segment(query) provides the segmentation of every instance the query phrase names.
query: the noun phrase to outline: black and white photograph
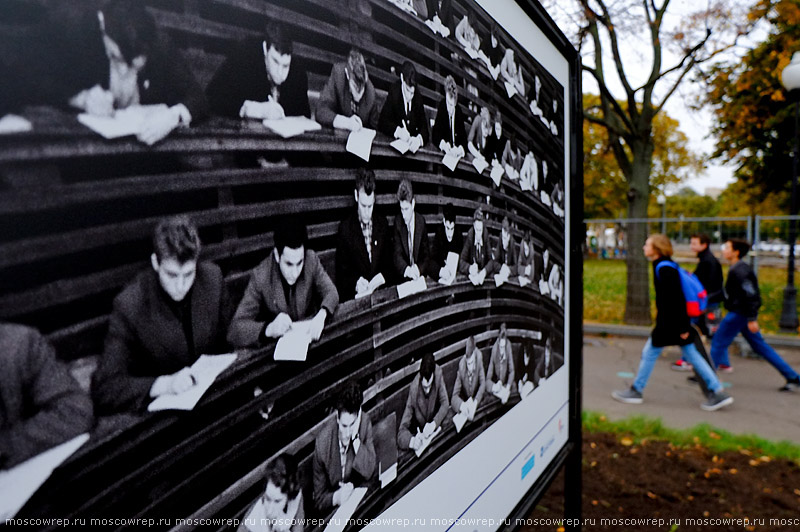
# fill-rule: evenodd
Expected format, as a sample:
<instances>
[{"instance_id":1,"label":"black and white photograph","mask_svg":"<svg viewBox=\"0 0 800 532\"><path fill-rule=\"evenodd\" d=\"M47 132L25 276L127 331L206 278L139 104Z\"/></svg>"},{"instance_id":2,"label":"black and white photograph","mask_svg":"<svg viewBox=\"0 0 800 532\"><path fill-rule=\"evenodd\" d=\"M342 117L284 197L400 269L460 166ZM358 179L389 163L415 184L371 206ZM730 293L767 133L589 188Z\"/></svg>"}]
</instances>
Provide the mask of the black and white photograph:
<instances>
[{"instance_id":1,"label":"black and white photograph","mask_svg":"<svg viewBox=\"0 0 800 532\"><path fill-rule=\"evenodd\" d=\"M491 510L497 531L566 440L570 355L570 207L575 143L569 64L542 31L519 33L552 22L532 19L518 3L462 0L3 0L0 11L0 374L0 522L56 528L43 520L55 517L132 530L139 518L155 530L196 530L215 520L217 530L289 531L382 529L377 518L440 519L441 530L500 496L507 501ZM538 442L553 430L558 443L546 457ZM517 483L513 489L497 480L510 466Z\"/></svg>"}]
</instances>

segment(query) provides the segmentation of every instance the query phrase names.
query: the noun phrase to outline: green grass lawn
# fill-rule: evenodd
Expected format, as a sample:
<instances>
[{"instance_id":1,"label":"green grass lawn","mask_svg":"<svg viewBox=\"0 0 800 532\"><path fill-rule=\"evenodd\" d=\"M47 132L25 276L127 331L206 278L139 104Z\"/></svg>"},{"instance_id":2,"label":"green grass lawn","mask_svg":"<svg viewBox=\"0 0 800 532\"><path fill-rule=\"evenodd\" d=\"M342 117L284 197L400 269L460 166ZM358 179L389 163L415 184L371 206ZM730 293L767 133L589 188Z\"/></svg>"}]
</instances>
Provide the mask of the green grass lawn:
<instances>
[{"instance_id":1,"label":"green grass lawn","mask_svg":"<svg viewBox=\"0 0 800 532\"><path fill-rule=\"evenodd\" d=\"M623 260L611 260L589 259L584 262L584 321L619 324L623 323L626 288L626 268ZM761 266L759 270L759 283L762 299L762 305L759 316L759 324L766 333L777 333L782 303L782 292L786 282L786 270ZM654 292L651 272L651 281L649 285L652 315L655 316ZM723 264L723 272L727 277L728 266Z\"/></svg>"},{"instance_id":2,"label":"green grass lawn","mask_svg":"<svg viewBox=\"0 0 800 532\"><path fill-rule=\"evenodd\" d=\"M637 416L611 422L603 413L592 411L582 411L582 429L587 433L607 432L615 434L619 437L628 437L637 445L644 439L668 441L677 446L690 447L699 443L714 452L720 452L746 450L776 458L783 458L800 463L800 446L789 441L773 442L751 434L735 435L704 423L689 429L674 429L664 426L660 419Z\"/></svg>"}]
</instances>

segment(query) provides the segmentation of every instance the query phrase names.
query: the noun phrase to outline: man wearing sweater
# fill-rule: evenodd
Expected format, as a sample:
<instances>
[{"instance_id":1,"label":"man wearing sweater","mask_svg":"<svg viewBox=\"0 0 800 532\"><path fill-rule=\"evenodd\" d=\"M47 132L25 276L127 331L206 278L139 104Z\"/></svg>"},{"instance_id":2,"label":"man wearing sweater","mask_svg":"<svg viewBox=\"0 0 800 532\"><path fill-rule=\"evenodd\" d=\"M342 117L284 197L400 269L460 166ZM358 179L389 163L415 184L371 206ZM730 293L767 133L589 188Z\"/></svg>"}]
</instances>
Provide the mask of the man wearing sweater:
<instances>
[{"instance_id":1,"label":"man wearing sweater","mask_svg":"<svg viewBox=\"0 0 800 532\"><path fill-rule=\"evenodd\" d=\"M725 306L728 311L712 340L711 357L718 367L729 366L729 359L727 349L737 334L741 333L753 349L780 372L787 381L780 391L800 391L800 377L765 341L759 330L757 318L761 301L757 278L748 264L742 260L747 254L750 248L749 242L739 239L729 239L722 247L723 256L731 265L725 285Z\"/></svg>"}]
</instances>

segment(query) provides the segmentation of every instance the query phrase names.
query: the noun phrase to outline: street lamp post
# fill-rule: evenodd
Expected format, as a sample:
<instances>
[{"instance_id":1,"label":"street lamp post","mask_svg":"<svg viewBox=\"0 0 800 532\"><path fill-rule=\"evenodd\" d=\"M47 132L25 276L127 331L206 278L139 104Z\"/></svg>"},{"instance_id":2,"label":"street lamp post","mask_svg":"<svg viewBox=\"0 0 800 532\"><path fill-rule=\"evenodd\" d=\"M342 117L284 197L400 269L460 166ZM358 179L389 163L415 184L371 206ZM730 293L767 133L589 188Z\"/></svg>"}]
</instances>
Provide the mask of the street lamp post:
<instances>
[{"instance_id":1,"label":"street lamp post","mask_svg":"<svg viewBox=\"0 0 800 532\"><path fill-rule=\"evenodd\" d=\"M798 134L798 125L800 110L800 103L797 98L800 91L800 52L795 52L790 63L783 71L781 76L783 85L789 93L794 103L794 113L795 129L794 134L791 191L791 209L790 214L794 217L797 213L797 197L798 153L800 146ZM783 331L797 332L798 322L796 303L797 291L794 285L796 226L796 221L792 217L789 222L789 252L787 270L787 283L783 295L783 306L779 326Z\"/></svg>"},{"instance_id":2,"label":"street lamp post","mask_svg":"<svg viewBox=\"0 0 800 532\"><path fill-rule=\"evenodd\" d=\"M660 193L657 198L657 202L662 208L662 214L661 233L666 235L666 196L662 193Z\"/></svg>"}]
</instances>

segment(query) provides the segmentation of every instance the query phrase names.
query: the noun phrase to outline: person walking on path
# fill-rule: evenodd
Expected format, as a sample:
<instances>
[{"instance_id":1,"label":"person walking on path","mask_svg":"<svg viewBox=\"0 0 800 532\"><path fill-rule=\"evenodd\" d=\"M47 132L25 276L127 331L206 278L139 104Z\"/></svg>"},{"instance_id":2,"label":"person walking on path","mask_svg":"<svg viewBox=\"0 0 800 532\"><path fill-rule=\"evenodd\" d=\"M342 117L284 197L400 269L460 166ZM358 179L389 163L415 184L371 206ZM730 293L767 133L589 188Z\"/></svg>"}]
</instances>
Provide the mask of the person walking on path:
<instances>
[{"instance_id":1,"label":"person walking on path","mask_svg":"<svg viewBox=\"0 0 800 532\"><path fill-rule=\"evenodd\" d=\"M657 312L656 325L642 351L642 357L637 375L630 389L612 392L612 397L620 402L640 405L643 401L643 392L655 364L664 347L668 345L679 345L685 357L693 365L711 393L701 406L703 410L714 411L733 403L733 398L722 391L722 384L694 345L694 337L697 333L691 325L686 309L686 303L681 284L680 275L676 267L658 267L662 262L671 261L673 249L671 243L667 237L661 234L654 234L647 239L643 249L645 257L653 263L654 279Z\"/></svg>"},{"instance_id":2,"label":"person walking on path","mask_svg":"<svg viewBox=\"0 0 800 532\"><path fill-rule=\"evenodd\" d=\"M698 261L694 274L706 290L708 299L707 308L703 315L693 320L702 334L707 338L711 338L719 322L719 307L724 298L723 287L723 275L721 266L719 262L710 250L710 239L707 234L692 234L690 241L690 248L697 255ZM693 367L682 357L672 364L671 369L678 371L692 371ZM704 350L701 343L698 347L702 355ZM709 359L705 357L709 363Z\"/></svg>"},{"instance_id":3,"label":"person walking on path","mask_svg":"<svg viewBox=\"0 0 800 532\"><path fill-rule=\"evenodd\" d=\"M756 353L760 355L779 371L787 381L780 391L800 391L800 376L765 341L760 332L757 319L761 301L757 278L749 264L742 260L750 249L750 243L740 239L730 239L723 245L722 252L723 258L731 264L725 286L725 307L728 311L719 326L712 340L711 355L714 364L719 367L730 367L728 348L737 334L741 333Z\"/></svg>"}]
</instances>

